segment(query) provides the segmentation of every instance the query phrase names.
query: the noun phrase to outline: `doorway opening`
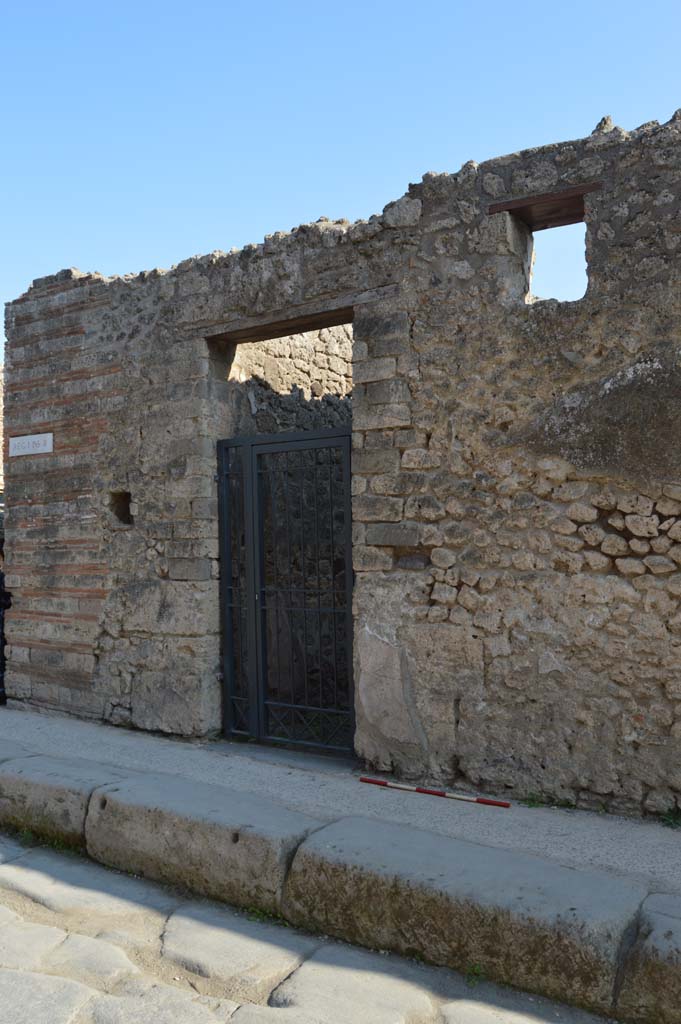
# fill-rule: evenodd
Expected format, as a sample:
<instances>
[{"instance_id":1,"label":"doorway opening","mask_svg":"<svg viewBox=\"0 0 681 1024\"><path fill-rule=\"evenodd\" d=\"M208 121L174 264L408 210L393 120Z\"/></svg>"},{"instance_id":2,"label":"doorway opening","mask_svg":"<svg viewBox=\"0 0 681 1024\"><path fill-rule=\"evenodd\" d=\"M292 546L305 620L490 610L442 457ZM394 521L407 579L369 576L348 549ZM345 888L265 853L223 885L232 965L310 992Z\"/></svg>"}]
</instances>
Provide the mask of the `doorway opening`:
<instances>
[{"instance_id":1,"label":"doorway opening","mask_svg":"<svg viewBox=\"0 0 681 1024\"><path fill-rule=\"evenodd\" d=\"M350 461L352 328L347 321L318 327L307 322L301 334L271 324L261 342L252 337L220 339L228 439L218 442L218 462L224 698L224 730L227 736L343 753L353 751L354 705L352 674L352 578Z\"/></svg>"},{"instance_id":2,"label":"doorway opening","mask_svg":"<svg viewBox=\"0 0 681 1024\"><path fill-rule=\"evenodd\" d=\"M260 740L347 751L353 749L351 513L350 502L350 436L343 429L233 440L219 443L219 461L225 697L225 732Z\"/></svg>"}]
</instances>

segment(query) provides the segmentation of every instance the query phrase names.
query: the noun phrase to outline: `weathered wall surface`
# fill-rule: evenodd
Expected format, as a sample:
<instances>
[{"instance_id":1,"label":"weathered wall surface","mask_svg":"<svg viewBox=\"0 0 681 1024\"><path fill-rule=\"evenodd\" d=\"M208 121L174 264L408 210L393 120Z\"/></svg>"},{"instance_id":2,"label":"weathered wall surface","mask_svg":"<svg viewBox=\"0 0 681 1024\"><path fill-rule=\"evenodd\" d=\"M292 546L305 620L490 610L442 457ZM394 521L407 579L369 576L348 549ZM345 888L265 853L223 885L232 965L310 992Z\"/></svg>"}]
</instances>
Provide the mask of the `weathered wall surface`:
<instances>
[{"instance_id":1,"label":"weathered wall surface","mask_svg":"<svg viewBox=\"0 0 681 1024\"><path fill-rule=\"evenodd\" d=\"M13 383L6 413L9 435L54 431L55 453L12 459L8 499L11 554L7 581L14 589L14 613L7 629L12 663L7 679L11 698L38 706L140 727L193 735L219 731L221 719L217 501L214 482L216 439L240 434L341 425L350 421L350 328L337 327L267 343L257 352L248 344L238 348L207 343L205 336L223 326L223 319L209 312L198 331L191 322L206 292L224 289L225 264L236 281L251 267L252 285L233 288L234 316L257 309L258 276L271 273L261 248L254 246L236 258L220 255L203 259L197 277L195 260L167 275L156 272L113 281L71 270L38 282L8 312ZM120 522L111 507L110 494L130 493L131 523ZM325 230L338 230L326 223L300 231L318 244Z\"/></svg>"},{"instance_id":2,"label":"weathered wall surface","mask_svg":"<svg viewBox=\"0 0 681 1024\"><path fill-rule=\"evenodd\" d=\"M298 411L313 401L336 415L347 392L347 372L330 361L338 338L317 336L328 358L318 379L311 354L296 363L294 338L283 356L274 341L252 353L262 370L206 339L245 326L353 306L354 519L357 751L371 762L410 774L629 810L670 808L681 798L681 462L675 442L679 417L681 116L628 133L604 124L589 138L463 167L456 175L430 175L369 222L318 222L237 252L187 261L171 271L110 280L68 272L40 281L8 310L7 433L55 429L55 454L11 460L7 482L12 590L10 695L33 703L190 735L219 728L217 545L214 443L250 422L263 432L303 423L286 403L294 384ZM596 181L602 186L585 197L589 288L579 303L528 302L531 233L510 213L488 214L489 204ZM110 491L130 491L133 523L120 524L108 507ZM262 397L279 393L276 410Z\"/></svg>"},{"instance_id":3,"label":"weathered wall surface","mask_svg":"<svg viewBox=\"0 0 681 1024\"><path fill-rule=\"evenodd\" d=\"M673 442L679 426L679 338L681 322L681 121L662 128L648 125L630 137L616 129L585 140L464 168L457 177L428 177L420 189L422 237L410 287L415 291L401 321L394 311L396 363L380 347L354 377L397 396L382 418L355 416L355 426L385 426L365 435L354 468L372 474L354 512L369 546L359 555L377 571L361 574L357 586L361 752L382 766L444 778L623 809L672 807L681 793L681 691L679 687L681 461ZM603 180L602 188L586 197L588 292L580 303L524 303L525 230L506 215L486 216L489 200L547 191L588 180Z\"/></svg>"},{"instance_id":4,"label":"weathered wall surface","mask_svg":"<svg viewBox=\"0 0 681 1024\"><path fill-rule=\"evenodd\" d=\"M0 448L3 452L3 458L1 463L0 461L0 493L4 493L4 469L3 418L4 396L4 366L0 364Z\"/></svg>"}]
</instances>

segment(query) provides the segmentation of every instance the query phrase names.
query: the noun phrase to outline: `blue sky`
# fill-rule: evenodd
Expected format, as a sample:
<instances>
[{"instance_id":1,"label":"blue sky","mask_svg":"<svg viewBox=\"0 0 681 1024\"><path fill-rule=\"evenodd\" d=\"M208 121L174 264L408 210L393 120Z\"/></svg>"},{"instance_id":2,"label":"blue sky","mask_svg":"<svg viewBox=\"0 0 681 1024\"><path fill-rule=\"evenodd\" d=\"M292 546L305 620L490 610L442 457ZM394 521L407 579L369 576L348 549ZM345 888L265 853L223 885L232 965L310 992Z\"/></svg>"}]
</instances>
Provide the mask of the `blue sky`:
<instances>
[{"instance_id":1,"label":"blue sky","mask_svg":"<svg viewBox=\"0 0 681 1024\"><path fill-rule=\"evenodd\" d=\"M70 266L112 274L170 265L192 254L238 246L321 216L359 218L379 211L427 171L455 171L468 159L482 160L511 151L588 134L604 113L628 129L652 119L667 120L681 103L680 0L509 4L393 0L221 3L142 0L102 4L4 1L1 25L0 300L15 298L36 277ZM581 286L570 232L542 232L537 293L570 298Z\"/></svg>"}]
</instances>

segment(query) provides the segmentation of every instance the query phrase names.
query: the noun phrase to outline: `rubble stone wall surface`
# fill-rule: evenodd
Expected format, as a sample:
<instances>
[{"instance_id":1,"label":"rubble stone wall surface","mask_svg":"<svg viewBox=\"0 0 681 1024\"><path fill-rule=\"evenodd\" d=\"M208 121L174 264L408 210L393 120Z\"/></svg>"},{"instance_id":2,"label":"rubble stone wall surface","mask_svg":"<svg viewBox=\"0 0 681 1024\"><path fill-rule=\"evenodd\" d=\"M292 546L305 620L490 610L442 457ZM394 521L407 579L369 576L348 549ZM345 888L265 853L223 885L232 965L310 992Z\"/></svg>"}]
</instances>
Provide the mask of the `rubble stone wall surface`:
<instances>
[{"instance_id":1,"label":"rubble stone wall surface","mask_svg":"<svg viewBox=\"0 0 681 1024\"><path fill-rule=\"evenodd\" d=\"M0 493L4 493L4 460L3 427L3 413L4 391L4 366L0 364L0 449L3 453L2 461L0 459Z\"/></svg>"},{"instance_id":2,"label":"rubble stone wall surface","mask_svg":"<svg viewBox=\"0 0 681 1024\"><path fill-rule=\"evenodd\" d=\"M229 364L227 379L231 385L224 402L232 419L232 435L251 435L347 426L351 424L352 361L352 330L350 324L267 341L244 343L234 346L233 357L228 349L225 355Z\"/></svg>"},{"instance_id":3,"label":"rubble stone wall surface","mask_svg":"<svg viewBox=\"0 0 681 1024\"><path fill-rule=\"evenodd\" d=\"M11 659L7 685L13 699L126 724L190 735L212 734L220 728L219 623L215 442L249 426L264 432L305 424L305 405L328 406L329 426L346 405L348 332L321 334L298 360L295 339L231 348L214 338L268 323L353 306L352 382L357 753L375 765L407 775L636 812L665 810L681 802L681 456L675 440L681 427L681 113L626 133L605 120L588 138L517 153L449 174L430 174L367 223L319 221L236 252L191 259L170 270L112 279L69 271L38 281L8 309L6 432L11 435L54 429L54 454L11 459L7 471L9 584L16 598L8 620ZM490 204L598 182L584 197L589 285L580 302L535 301L529 296L532 234L518 216L489 212ZM130 523L121 523L110 507L110 492L131 494Z\"/></svg>"}]
</instances>

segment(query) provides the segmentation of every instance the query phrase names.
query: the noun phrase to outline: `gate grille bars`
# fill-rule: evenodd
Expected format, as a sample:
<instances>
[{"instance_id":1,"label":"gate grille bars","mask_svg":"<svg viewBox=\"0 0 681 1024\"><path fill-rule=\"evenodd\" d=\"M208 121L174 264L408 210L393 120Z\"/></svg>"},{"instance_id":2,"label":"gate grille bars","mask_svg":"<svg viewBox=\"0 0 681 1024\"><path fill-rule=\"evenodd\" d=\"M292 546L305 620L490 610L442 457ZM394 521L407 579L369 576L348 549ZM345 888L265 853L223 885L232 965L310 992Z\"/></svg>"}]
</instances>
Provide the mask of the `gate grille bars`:
<instances>
[{"instance_id":1,"label":"gate grille bars","mask_svg":"<svg viewBox=\"0 0 681 1024\"><path fill-rule=\"evenodd\" d=\"M4 624L5 620L5 611L11 607L11 594L5 588L5 576L4 571L0 570L0 706L4 706L7 702L4 678L5 680L6 660L5 649L6 645Z\"/></svg>"},{"instance_id":2,"label":"gate grille bars","mask_svg":"<svg viewBox=\"0 0 681 1024\"><path fill-rule=\"evenodd\" d=\"M354 729L352 667L350 451L349 432L345 429L233 439L218 443L224 673L224 726L227 734L283 743L342 751L352 750Z\"/></svg>"}]
</instances>

